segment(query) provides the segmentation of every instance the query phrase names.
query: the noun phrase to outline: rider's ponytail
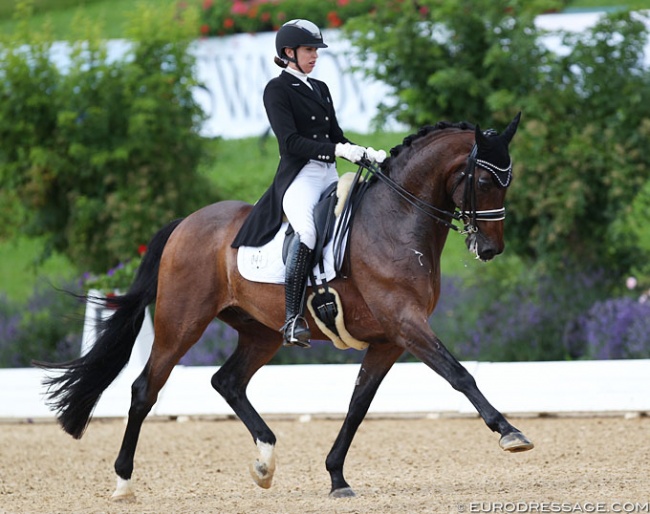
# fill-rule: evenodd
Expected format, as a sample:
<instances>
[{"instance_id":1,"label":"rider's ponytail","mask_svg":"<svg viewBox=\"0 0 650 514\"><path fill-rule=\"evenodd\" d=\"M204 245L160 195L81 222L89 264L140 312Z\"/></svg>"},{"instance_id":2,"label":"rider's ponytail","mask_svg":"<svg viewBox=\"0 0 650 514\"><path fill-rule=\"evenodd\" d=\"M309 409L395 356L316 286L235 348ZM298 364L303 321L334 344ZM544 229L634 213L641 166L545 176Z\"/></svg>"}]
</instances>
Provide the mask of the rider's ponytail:
<instances>
[{"instance_id":1,"label":"rider's ponytail","mask_svg":"<svg viewBox=\"0 0 650 514\"><path fill-rule=\"evenodd\" d=\"M284 69L285 68L288 66L288 62L284 60L279 58L280 57L275 56L274 59L275 64Z\"/></svg>"}]
</instances>

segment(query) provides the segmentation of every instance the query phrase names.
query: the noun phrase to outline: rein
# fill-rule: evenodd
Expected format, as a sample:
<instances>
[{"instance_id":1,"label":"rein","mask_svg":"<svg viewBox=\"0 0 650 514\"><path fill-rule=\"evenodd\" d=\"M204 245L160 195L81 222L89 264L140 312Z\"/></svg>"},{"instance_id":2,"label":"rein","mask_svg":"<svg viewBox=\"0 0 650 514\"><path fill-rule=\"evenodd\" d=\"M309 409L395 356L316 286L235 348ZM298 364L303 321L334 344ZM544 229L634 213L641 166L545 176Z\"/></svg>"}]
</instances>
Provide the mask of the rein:
<instances>
[{"instance_id":1,"label":"rein","mask_svg":"<svg viewBox=\"0 0 650 514\"><path fill-rule=\"evenodd\" d=\"M505 208L485 210L476 210L476 194L474 186L474 174L477 162L476 156L478 147L475 143L468 157L467 165L453 191L459 186L461 181L465 181L463 208L450 212L439 208L419 198L404 188L383 172L376 164L364 159L359 166L358 176L364 169L367 176L374 177L380 180L401 197L408 203L435 221L461 234L469 234L478 232L477 221L499 221L505 219ZM463 222L463 228L456 225L449 219Z\"/></svg>"},{"instance_id":2,"label":"rein","mask_svg":"<svg viewBox=\"0 0 650 514\"><path fill-rule=\"evenodd\" d=\"M477 221L499 221L505 219L505 208L486 210L476 210L476 192L474 186L474 174L477 162L478 147L475 143L468 157L467 165L454 188L452 195L463 180L466 182L463 197L463 208L450 212L439 208L419 198L404 188L383 172L379 166L364 157L359 163L359 167L354 178L353 185L347 197L337 225L333 235L334 244L333 249L335 265L337 272L341 271L344 258L345 241L351 229L355 213L373 177L381 181L408 203L415 208L433 220L462 235L478 233ZM487 162L481 161L481 166L489 168L494 166ZM456 225L453 221L463 222L463 228Z\"/></svg>"}]
</instances>

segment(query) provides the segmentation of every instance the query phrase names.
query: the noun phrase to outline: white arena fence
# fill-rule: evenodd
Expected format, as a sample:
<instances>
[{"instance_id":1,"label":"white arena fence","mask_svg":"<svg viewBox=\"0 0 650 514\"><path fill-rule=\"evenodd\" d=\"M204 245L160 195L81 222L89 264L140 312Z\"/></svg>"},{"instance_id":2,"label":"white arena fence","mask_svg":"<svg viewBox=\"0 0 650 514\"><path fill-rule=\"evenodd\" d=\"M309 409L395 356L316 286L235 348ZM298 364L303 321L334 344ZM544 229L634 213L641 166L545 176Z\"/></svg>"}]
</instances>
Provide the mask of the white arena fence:
<instances>
[{"instance_id":1,"label":"white arena fence","mask_svg":"<svg viewBox=\"0 0 650 514\"><path fill-rule=\"evenodd\" d=\"M476 379L479 387L495 407L507 415L644 414L650 413L650 360L622 360L614 361L530 362L511 363L463 362ZM356 364L329 364L325 365L267 365L253 377L248 390L250 400L261 414L342 416L346 412L359 368ZM368 412L379 416L408 415L475 415L473 406L434 372L421 363L397 363L385 378ZM232 416L232 410L210 385L210 379L218 367L192 367L176 366L150 415L167 417L190 416ZM42 371L38 369L17 368L0 370L0 420L23 421L54 418L43 400ZM94 413L95 417L126 417L131 399L130 387L141 370L129 365L102 396Z\"/></svg>"},{"instance_id":2,"label":"white arena fence","mask_svg":"<svg viewBox=\"0 0 650 514\"><path fill-rule=\"evenodd\" d=\"M490 362L463 362L475 378L479 387L496 408L509 415L545 415L650 413L650 360L634 360L496 363ZM261 414L342 416L346 412L359 368L358 364L328 364L324 365L267 365L253 377L248 389L250 399ZM452 389L448 383L422 363L397 363L387 375L368 412L380 416L407 415L473 415L476 411L463 395ZM211 386L210 379L219 367L207 366L176 366L152 411L151 416L176 417L181 416L226 416L234 414L229 406ZM35 368L0 369L0 419L17 421L55 418L44 402L43 371ZM127 415L131 399L131 385L143 368L148 357L153 339L152 319L148 314L137 340L129 363L118 378L103 394L94 413L95 417L123 417ZM82 347L84 353L94 339L94 320L108 313L91 304L87 308Z\"/></svg>"}]
</instances>

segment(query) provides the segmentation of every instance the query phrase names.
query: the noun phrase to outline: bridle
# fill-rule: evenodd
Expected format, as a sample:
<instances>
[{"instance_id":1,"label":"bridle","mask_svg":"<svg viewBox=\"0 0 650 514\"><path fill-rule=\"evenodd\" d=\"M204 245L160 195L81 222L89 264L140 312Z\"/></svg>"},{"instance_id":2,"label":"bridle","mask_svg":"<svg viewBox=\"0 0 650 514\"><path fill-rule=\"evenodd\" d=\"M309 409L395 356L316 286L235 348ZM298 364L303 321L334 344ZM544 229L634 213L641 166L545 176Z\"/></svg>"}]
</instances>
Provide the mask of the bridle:
<instances>
[{"instance_id":1,"label":"bridle","mask_svg":"<svg viewBox=\"0 0 650 514\"><path fill-rule=\"evenodd\" d=\"M409 204L436 222L463 235L472 235L478 232L477 221L499 221L505 219L505 208L485 210L476 210L476 192L474 186L474 174L478 160L477 158L478 146L474 144L467 160L467 164L456 183L452 192L452 196L461 182L465 182L463 197L463 209L456 208L453 213L439 208L419 198L396 182L389 176L375 163L364 157L359 163L359 167L353 181L353 187L346 199L337 225L333 235L334 245L334 253L337 270L341 269L343 261L346 238L350 231L354 216L367 189L375 179L381 181ZM480 165L496 176L494 170L504 171L486 161L480 161ZM463 223L462 228L456 225L454 221Z\"/></svg>"},{"instance_id":2,"label":"bridle","mask_svg":"<svg viewBox=\"0 0 650 514\"><path fill-rule=\"evenodd\" d=\"M385 184L408 203L435 221L461 234L473 234L478 232L477 221L500 221L505 219L505 208L484 210L476 210L476 196L474 176L477 163L478 146L474 144L467 160L467 164L452 192L452 196L462 182L466 183L464 187L462 208L457 208L453 213L439 208L419 198L404 188L381 170L377 164L365 159L360 163L358 174L365 170L367 179L374 177ZM480 165L490 171L500 168L486 161L481 160ZM462 229L450 219L464 223Z\"/></svg>"},{"instance_id":3,"label":"bridle","mask_svg":"<svg viewBox=\"0 0 650 514\"><path fill-rule=\"evenodd\" d=\"M462 234L470 234L478 232L477 221L500 221L505 219L505 206L499 209L481 210L476 210L476 196L474 175L476 166L478 162L477 156L478 146L474 144L468 158L466 169L462 173L452 192L452 196L457 188L464 179L465 185L463 196L463 209L455 211L453 215L454 219L463 220L464 226L463 230L459 230L458 227L453 227ZM485 161L480 161L482 166L489 169L496 166Z\"/></svg>"}]
</instances>

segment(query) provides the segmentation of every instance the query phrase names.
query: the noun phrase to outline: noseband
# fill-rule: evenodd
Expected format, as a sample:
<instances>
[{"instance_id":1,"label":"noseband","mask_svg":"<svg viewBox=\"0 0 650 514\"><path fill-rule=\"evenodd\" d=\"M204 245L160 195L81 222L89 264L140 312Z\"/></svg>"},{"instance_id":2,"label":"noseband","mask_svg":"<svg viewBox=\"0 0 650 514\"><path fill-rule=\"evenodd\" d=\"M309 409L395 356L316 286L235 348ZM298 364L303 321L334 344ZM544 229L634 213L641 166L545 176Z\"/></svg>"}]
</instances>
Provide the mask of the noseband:
<instances>
[{"instance_id":1,"label":"noseband","mask_svg":"<svg viewBox=\"0 0 650 514\"><path fill-rule=\"evenodd\" d=\"M419 198L405 189L382 171L377 165L366 160L360 164L360 170L365 169L369 175L380 180L411 205L435 221L462 234L472 234L478 232L477 221L500 221L505 219L505 208L485 210L476 210L476 193L474 185L474 175L477 162L477 156L478 146L474 144L468 157L467 164L452 192L452 196L461 182L465 181L462 208L451 212L439 208ZM480 165L491 171L499 168L489 162L480 160ZM454 224L450 219L463 222L462 228Z\"/></svg>"}]
</instances>

